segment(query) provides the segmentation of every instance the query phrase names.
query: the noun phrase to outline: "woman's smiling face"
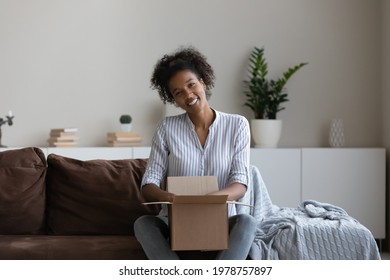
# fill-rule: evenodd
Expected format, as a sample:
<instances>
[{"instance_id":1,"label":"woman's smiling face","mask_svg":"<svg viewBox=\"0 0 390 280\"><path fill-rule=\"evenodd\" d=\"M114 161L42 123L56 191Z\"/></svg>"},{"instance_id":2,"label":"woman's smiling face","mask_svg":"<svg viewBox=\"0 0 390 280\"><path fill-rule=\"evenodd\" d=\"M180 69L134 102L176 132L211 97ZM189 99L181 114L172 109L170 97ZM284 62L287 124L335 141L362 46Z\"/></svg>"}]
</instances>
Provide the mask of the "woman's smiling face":
<instances>
[{"instance_id":1,"label":"woman's smiling face","mask_svg":"<svg viewBox=\"0 0 390 280\"><path fill-rule=\"evenodd\" d=\"M189 113L194 113L198 112L204 108L204 106L208 106L208 104L205 91L206 87L205 83L201 80L199 80L196 74L189 70L182 70L173 75L169 81L169 88L172 95L177 105Z\"/></svg>"}]
</instances>

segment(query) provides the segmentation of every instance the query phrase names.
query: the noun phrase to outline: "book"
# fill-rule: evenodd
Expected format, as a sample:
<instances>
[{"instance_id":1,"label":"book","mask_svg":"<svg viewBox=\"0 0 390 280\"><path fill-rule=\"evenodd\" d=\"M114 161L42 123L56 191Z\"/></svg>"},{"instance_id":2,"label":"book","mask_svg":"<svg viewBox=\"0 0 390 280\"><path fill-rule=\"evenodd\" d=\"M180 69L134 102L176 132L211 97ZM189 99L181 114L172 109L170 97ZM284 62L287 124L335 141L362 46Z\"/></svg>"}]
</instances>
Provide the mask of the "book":
<instances>
[{"instance_id":1,"label":"book","mask_svg":"<svg viewBox=\"0 0 390 280\"><path fill-rule=\"evenodd\" d=\"M46 141L50 144L51 144L55 145L53 144L60 145L58 144L66 145L70 145L74 143L77 143L77 141L71 140L55 140L49 139Z\"/></svg>"},{"instance_id":2,"label":"book","mask_svg":"<svg viewBox=\"0 0 390 280\"><path fill-rule=\"evenodd\" d=\"M109 132L107 133L107 137L114 137L112 138L117 137L139 137L139 133L135 131L123 132L125 131L122 131L118 132Z\"/></svg>"},{"instance_id":3,"label":"book","mask_svg":"<svg viewBox=\"0 0 390 280\"><path fill-rule=\"evenodd\" d=\"M121 131L119 132L108 132L107 134L107 138L108 146L118 147L135 146L140 145L142 140L138 132L134 131L124 132L125 131Z\"/></svg>"},{"instance_id":4,"label":"book","mask_svg":"<svg viewBox=\"0 0 390 280\"><path fill-rule=\"evenodd\" d=\"M48 142L50 147L76 147L78 143L77 142L79 139L76 134L78 130L77 128L73 127L70 127L66 128L59 128L51 129L49 135L50 135L47 141Z\"/></svg>"},{"instance_id":5,"label":"book","mask_svg":"<svg viewBox=\"0 0 390 280\"><path fill-rule=\"evenodd\" d=\"M140 146L141 144L141 142L108 142L108 146L113 147L125 147Z\"/></svg>"},{"instance_id":6,"label":"book","mask_svg":"<svg viewBox=\"0 0 390 280\"><path fill-rule=\"evenodd\" d=\"M142 140L142 138L140 137L108 137L107 140L109 142L114 142L112 141L121 142L141 142Z\"/></svg>"},{"instance_id":7,"label":"book","mask_svg":"<svg viewBox=\"0 0 390 280\"><path fill-rule=\"evenodd\" d=\"M54 147L77 147L78 142L51 142L49 146Z\"/></svg>"},{"instance_id":8,"label":"book","mask_svg":"<svg viewBox=\"0 0 390 280\"><path fill-rule=\"evenodd\" d=\"M108 139L107 138L107 142L112 143L139 143L143 140L139 137L135 138L129 138L124 140Z\"/></svg>"},{"instance_id":9,"label":"book","mask_svg":"<svg viewBox=\"0 0 390 280\"><path fill-rule=\"evenodd\" d=\"M68 132L77 132L78 130L78 128L74 127L69 127L67 128L59 128L51 129L51 131L49 132L53 133Z\"/></svg>"},{"instance_id":10,"label":"book","mask_svg":"<svg viewBox=\"0 0 390 280\"><path fill-rule=\"evenodd\" d=\"M111 146L117 147L120 146L124 147L127 146L133 146L140 145L142 140L143 139L139 136L125 137L117 137L110 135L107 139L108 145Z\"/></svg>"},{"instance_id":11,"label":"book","mask_svg":"<svg viewBox=\"0 0 390 280\"><path fill-rule=\"evenodd\" d=\"M50 131L50 137L74 137L76 134L76 132L56 132Z\"/></svg>"},{"instance_id":12,"label":"book","mask_svg":"<svg viewBox=\"0 0 390 280\"><path fill-rule=\"evenodd\" d=\"M78 138L80 137L72 136L66 136L62 137L51 137L47 140L49 143L58 142L74 142L80 139Z\"/></svg>"}]
</instances>

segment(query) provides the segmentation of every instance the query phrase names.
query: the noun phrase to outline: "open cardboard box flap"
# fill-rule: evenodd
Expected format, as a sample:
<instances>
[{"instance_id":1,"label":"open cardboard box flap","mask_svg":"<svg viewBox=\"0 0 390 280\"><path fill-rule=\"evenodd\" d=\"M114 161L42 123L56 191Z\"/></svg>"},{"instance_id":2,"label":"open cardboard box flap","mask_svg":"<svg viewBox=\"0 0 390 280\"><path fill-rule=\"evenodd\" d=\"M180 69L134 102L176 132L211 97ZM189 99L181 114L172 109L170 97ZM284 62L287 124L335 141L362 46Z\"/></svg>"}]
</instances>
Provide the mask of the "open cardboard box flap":
<instances>
[{"instance_id":1,"label":"open cardboard box flap","mask_svg":"<svg viewBox=\"0 0 390 280\"><path fill-rule=\"evenodd\" d=\"M176 195L205 195L212 192L218 191L218 184L216 176L179 176L175 177L167 177L167 184L168 192L174 193Z\"/></svg>"},{"instance_id":2,"label":"open cardboard box flap","mask_svg":"<svg viewBox=\"0 0 390 280\"><path fill-rule=\"evenodd\" d=\"M227 195L211 195L207 196L203 195L176 195L173 200L172 204L192 204L196 203L201 204L217 204L226 203L227 201Z\"/></svg>"}]
</instances>

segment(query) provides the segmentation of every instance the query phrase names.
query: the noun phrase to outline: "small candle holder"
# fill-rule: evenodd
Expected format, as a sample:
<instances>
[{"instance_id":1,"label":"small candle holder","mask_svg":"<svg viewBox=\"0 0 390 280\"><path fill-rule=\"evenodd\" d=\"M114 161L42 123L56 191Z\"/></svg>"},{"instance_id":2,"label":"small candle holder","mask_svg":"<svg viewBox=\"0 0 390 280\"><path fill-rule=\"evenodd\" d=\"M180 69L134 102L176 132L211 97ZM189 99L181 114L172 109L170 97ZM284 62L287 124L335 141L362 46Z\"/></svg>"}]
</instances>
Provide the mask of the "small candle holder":
<instances>
[{"instance_id":1,"label":"small candle holder","mask_svg":"<svg viewBox=\"0 0 390 280\"><path fill-rule=\"evenodd\" d=\"M2 126L6 124L9 124L7 125L12 126L13 124L13 120L14 116L12 114L10 110L8 117L7 115L5 118L5 119L0 117L0 147L3 147L1 148L8 147L3 145L2 145L1 141L2 137Z\"/></svg>"}]
</instances>

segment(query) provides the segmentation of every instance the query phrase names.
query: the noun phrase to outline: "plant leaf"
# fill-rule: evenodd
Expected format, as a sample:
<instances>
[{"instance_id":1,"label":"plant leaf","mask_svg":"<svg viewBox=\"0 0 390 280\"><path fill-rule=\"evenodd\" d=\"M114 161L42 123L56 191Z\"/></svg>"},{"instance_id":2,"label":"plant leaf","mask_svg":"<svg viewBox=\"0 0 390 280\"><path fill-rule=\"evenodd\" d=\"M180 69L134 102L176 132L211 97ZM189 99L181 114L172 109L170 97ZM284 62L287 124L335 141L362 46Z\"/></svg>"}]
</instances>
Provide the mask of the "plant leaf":
<instances>
[{"instance_id":1,"label":"plant leaf","mask_svg":"<svg viewBox=\"0 0 390 280\"><path fill-rule=\"evenodd\" d=\"M244 92L247 99L244 105L249 107L254 113L256 118L261 118L276 119L277 112L285 109L285 107L281 107L282 103L289 101L285 86L287 82L292 76L296 72L309 63L302 63L290 68L285 72L283 73L282 77L276 80L268 79L266 77L268 73L268 65L264 57L264 48L254 47L249 57L248 76L249 74L248 80L243 81L245 89Z\"/></svg>"}]
</instances>

